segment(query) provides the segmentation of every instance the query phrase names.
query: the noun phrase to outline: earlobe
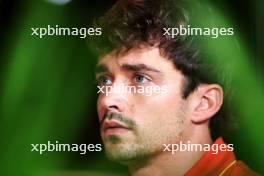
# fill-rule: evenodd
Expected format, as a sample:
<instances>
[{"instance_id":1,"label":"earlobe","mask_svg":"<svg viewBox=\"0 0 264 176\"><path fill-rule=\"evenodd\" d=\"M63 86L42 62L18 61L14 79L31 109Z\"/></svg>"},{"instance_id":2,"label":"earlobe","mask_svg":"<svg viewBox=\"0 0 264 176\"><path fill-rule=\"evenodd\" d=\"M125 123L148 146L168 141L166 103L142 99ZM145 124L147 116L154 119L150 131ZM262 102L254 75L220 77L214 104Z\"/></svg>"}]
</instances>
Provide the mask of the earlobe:
<instances>
[{"instance_id":1,"label":"earlobe","mask_svg":"<svg viewBox=\"0 0 264 176\"><path fill-rule=\"evenodd\" d=\"M222 105L223 99L223 91L221 87L219 85L215 84L202 84L196 89L193 96L195 97L196 101L195 105L194 106L191 120L195 123L201 123L208 120L212 117L218 112Z\"/></svg>"}]
</instances>

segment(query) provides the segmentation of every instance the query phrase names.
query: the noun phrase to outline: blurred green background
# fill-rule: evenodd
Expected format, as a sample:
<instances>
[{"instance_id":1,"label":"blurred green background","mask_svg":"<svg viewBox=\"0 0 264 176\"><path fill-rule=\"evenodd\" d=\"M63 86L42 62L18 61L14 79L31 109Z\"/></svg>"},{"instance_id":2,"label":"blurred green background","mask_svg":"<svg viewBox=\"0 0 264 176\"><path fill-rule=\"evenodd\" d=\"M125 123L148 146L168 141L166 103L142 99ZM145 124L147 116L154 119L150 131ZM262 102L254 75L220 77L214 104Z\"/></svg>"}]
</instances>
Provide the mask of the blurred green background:
<instances>
[{"instance_id":1,"label":"blurred green background","mask_svg":"<svg viewBox=\"0 0 264 176\"><path fill-rule=\"evenodd\" d=\"M84 156L76 152L49 152L41 155L35 152L31 152L31 144L44 143L48 141L58 141L62 143L90 143L94 144L101 143L99 133L96 110L96 84L94 78L94 67L96 63L96 56L93 48L90 48L87 42L91 38L81 39L77 36L46 36L41 39L36 36L31 36L31 28L52 26L58 25L64 27L92 27L94 18L101 16L115 1L101 1L91 2L83 0L75 0L59 4L52 1L36 0L0 0L0 91L0 132L1 138L0 149L0 175L8 176L19 175L54 175L66 175L70 173L77 175L85 172L91 175L110 173L123 175L126 169L116 164L108 162L102 152L87 152ZM227 0L218 0L194 4L190 3L195 17L192 22L199 25L220 25L233 26L235 30L235 36L228 38L214 40L206 39L200 41L200 45L210 58L214 58L216 63L225 66L232 65L232 77L234 81L232 88L234 94L233 107L239 118L239 124L238 129L227 137L227 142L234 143L236 155L243 160L252 168L259 172L264 174L264 134L262 130L264 122L264 80L263 76L264 56L263 44L264 40L264 3L260 0L251 1Z\"/></svg>"}]
</instances>

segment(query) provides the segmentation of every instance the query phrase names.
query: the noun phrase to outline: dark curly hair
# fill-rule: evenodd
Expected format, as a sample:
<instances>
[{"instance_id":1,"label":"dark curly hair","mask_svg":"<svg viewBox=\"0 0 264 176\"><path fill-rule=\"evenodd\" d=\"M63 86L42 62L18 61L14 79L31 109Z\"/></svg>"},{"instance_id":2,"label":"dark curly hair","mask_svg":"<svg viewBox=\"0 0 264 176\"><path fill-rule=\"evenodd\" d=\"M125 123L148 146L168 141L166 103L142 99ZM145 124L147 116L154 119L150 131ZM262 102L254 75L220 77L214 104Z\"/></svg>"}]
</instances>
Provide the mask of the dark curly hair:
<instances>
[{"instance_id":1,"label":"dark curly hair","mask_svg":"<svg viewBox=\"0 0 264 176\"><path fill-rule=\"evenodd\" d=\"M158 47L162 56L166 57L174 63L176 69L180 70L185 77L185 80L183 88L183 98L187 98L189 94L195 90L201 83L217 83L223 85L216 78L218 77L212 68L199 53L197 48L194 43L192 38L188 36L182 36L178 35L173 38L167 35L164 35L164 28L177 27L188 24L188 11L184 8L184 4L180 1L174 0L119 0L105 15L105 16L97 20L96 25L97 26L102 28L103 33L96 42L100 53L105 54L115 50L125 52L133 48L143 45ZM219 112L210 120L210 124L209 126L212 138L214 139L222 135L227 123L227 118L225 110L227 105L226 101Z\"/></svg>"}]
</instances>

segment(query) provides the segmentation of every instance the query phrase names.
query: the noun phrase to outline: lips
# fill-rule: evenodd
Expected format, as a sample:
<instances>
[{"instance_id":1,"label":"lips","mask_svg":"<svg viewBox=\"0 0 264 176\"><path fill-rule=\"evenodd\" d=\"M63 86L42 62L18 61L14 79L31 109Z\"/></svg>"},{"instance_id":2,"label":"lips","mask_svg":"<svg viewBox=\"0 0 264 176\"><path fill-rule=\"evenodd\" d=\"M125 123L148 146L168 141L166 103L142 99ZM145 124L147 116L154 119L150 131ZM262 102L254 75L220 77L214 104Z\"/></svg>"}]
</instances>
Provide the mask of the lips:
<instances>
[{"instance_id":1,"label":"lips","mask_svg":"<svg viewBox=\"0 0 264 176\"><path fill-rule=\"evenodd\" d=\"M107 120L107 119L103 122L102 127L102 129L104 133L108 132L109 131L113 132L117 132L121 130L129 130L131 129L127 126L115 120Z\"/></svg>"}]
</instances>

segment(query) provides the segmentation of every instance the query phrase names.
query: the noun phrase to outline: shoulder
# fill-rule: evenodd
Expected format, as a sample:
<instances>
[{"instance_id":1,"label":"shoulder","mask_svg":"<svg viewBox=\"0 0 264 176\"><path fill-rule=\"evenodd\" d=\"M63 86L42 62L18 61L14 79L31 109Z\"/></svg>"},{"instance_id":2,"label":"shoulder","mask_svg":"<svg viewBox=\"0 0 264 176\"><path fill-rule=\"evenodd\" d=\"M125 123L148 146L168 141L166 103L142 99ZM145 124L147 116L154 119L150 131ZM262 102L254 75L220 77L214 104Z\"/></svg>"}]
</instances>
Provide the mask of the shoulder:
<instances>
[{"instance_id":1,"label":"shoulder","mask_svg":"<svg viewBox=\"0 0 264 176\"><path fill-rule=\"evenodd\" d=\"M237 161L232 167L227 170L226 174L223 175L230 176L232 175L237 176L259 176L261 175L257 173L249 168L245 163L241 161Z\"/></svg>"}]
</instances>

